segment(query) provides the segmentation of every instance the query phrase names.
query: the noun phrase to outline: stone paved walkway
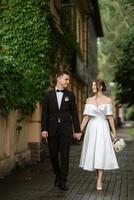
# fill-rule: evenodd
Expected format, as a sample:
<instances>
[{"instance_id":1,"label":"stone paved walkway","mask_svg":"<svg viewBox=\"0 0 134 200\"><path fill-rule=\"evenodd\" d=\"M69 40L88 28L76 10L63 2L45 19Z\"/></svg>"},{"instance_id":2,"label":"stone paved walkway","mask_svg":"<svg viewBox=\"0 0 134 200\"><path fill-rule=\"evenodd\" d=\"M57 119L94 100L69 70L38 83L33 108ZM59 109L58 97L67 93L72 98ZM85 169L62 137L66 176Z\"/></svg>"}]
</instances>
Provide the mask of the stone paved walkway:
<instances>
[{"instance_id":1,"label":"stone paved walkway","mask_svg":"<svg viewBox=\"0 0 134 200\"><path fill-rule=\"evenodd\" d=\"M42 162L35 165L28 166L24 169L17 172L13 172L9 175L0 181L0 200L134 200L134 142L133 138L127 135L125 127L124 129L119 129L118 133L120 137L124 137L127 143L126 149L116 155L118 158L120 169L111 171L106 171L104 181L104 191L97 192L95 188L96 182L96 176L95 172L90 172L84 171L79 168L78 167L82 141L80 144L71 146L70 163L70 170L68 183L69 187L69 191L65 192L61 191L53 185L54 176L52 170L49 158L47 158Z\"/></svg>"}]
</instances>

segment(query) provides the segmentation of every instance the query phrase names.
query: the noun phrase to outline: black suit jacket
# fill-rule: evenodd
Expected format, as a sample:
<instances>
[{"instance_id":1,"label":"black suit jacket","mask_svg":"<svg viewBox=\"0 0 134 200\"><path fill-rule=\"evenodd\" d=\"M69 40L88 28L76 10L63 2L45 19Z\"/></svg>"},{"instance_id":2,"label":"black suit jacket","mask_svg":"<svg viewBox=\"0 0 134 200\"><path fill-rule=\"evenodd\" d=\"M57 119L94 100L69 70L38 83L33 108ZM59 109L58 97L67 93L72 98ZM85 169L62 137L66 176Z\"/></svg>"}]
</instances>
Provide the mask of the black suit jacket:
<instances>
[{"instance_id":1,"label":"black suit jacket","mask_svg":"<svg viewBox=\"0 0 134 200\"><path fill-rule=\"evenodd\" d=\"M57 99L55 90L53 88L53 90L46 92L42 105L41 127L41 131L48 131L48 135L50 136L54 136L56 134L56 130L58 126L58 120L60 117L60 126L63 134L67 136L68 136L72 135L73 131L76 133L82 132L80 130L79 120L76 106L75 97L73 93L67 90L64 90L64 92L60 108L59 110Z\"/></svg>"}]
</instances>

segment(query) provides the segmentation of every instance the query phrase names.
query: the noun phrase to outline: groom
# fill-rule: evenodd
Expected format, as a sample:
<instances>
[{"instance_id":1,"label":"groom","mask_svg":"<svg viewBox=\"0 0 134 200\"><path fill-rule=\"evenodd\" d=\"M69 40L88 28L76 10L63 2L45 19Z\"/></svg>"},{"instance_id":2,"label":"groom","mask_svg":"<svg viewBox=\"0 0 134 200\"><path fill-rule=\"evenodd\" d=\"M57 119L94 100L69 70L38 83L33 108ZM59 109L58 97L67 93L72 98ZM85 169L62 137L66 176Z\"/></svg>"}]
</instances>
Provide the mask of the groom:
<instances>
[{"instance_id":1,"label":"groom","mask_svg":"<svg viewBox=\"0 0 134 200\"><path fill-rule=\"evenodd\" d=\"M70 81L70 76L69 72L65 71L61 71L56 74L56 85L54 89L49 91L45 94L42 106L41 129L41 133L42 137L47 138L48 136L48 144L50 156L55 175L56 175L55 182L55 186L57 186L62 190L67 191L68 189L67 182L67 178L69 167L69 158L70 140L73 133L74 139L75 137L78 141L80 139L81 133L78 116L75 99L74 94L66 89Z\"/></svg>"}]
</instances>

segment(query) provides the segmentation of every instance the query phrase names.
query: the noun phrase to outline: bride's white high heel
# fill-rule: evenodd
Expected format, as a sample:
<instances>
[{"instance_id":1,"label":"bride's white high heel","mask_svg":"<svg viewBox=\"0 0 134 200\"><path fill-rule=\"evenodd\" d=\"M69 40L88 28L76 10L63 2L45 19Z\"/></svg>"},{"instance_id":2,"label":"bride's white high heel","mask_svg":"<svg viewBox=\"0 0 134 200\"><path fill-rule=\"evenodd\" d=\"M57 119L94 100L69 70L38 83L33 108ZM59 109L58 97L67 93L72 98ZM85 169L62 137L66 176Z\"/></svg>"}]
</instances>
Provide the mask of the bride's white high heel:
<instances>
[{"instance_id":1,"label":"bride's white high heel","mask_svg":"<svg viewBox=\"0 0 134 200\"><path fill-rule=\"evenodd\" d=\"M97 184L96 189L99 191L103 190L103 185L101 184L102 185L98 185Z\"/></svg>"},{"instance_id":2,"label":"bride's white high heel","mask_svg":"<svg viewBox=\"0 0 134 200\"><path fill-rule=\"evenodd\" d=\"M102 181L100 182L97 181L96 189L99 191L103 190L103 182Z\"/></svg>"}]
</instances>

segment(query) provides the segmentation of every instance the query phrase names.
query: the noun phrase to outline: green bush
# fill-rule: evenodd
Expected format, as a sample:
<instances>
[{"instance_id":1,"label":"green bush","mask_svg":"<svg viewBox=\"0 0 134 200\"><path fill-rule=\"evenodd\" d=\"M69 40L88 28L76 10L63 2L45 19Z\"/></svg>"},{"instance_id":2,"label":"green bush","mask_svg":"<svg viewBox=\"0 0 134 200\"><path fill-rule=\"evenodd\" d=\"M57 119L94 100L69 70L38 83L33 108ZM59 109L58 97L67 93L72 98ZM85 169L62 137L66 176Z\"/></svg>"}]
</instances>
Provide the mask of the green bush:
<instances>
[{"instance_id":1,"label":"green bush","mask_svg":"<svg viewBox=\"0 0 134 200\"><path fill-rule=\"evenodd\" d=\"M130 120L134 121L134 106L130 106L132 107L127 108L125 114L125 116L126 120Z\"/></svg>"}]
</instances>

